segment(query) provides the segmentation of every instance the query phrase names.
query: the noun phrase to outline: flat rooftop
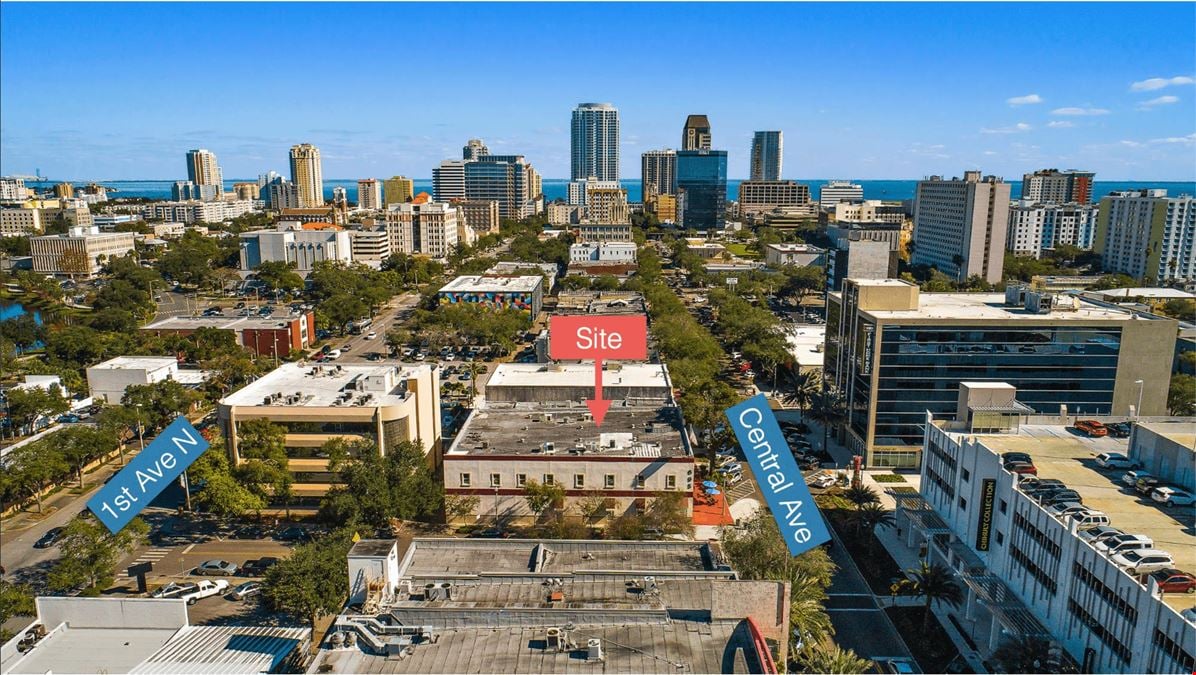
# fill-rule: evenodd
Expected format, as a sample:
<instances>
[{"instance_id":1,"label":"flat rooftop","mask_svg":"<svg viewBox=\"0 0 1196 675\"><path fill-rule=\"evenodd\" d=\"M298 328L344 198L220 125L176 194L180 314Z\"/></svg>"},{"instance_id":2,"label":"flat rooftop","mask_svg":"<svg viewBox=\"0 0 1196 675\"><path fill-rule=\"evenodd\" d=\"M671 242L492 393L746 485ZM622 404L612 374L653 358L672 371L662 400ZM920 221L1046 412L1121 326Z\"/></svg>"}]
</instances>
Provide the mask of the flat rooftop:
<instances>
[{"instance_id":1,"label":"flat rooftop","mask_svg":"<svg viewBox=\"0 0 1196 675\"><path fill-rule=\"evenodd\" d=\"M793 356L799 367L806 368L821 368L824 363L824 347L826 335L826 325L812 325L806 324L786 329L786 338Z\"/></svg>"},{"instance_id":2,"label":"flat rooftop","mask_svg":"<svg viewBox=\"0 0 1196 675\"><path fill-rule=\"evenodd\" d=\"M984 445L997 454L1015 451L1031 454L1040 478L1055 478L1081 494L1085 506L1107 514L1112 526L1128 533L1146 535L1155 542L1155 547L1172 553L1177 568L1187 571L1196 570L1196 522L1193 518L1193 507L1180 507L1169 509L1136 492L1121 482L1123 471L1101 472L1095 463L1095 456L1105 452L1118 452L1129 455L1128 440L1109 437L1090 438L1061 425L1022 425L1018 434L980 435ZM1165 594L1163 598L1179 610L1192 606L1192 598L1178 594Z\"/></svg>"},{"instance_id":3,"label":"flat rooftop","mask_svg":"<svg viewBox=\"0 0 1196 675\"><path fill-rule=\"evenodd\" d=\"M646 305L643 297L639 292L625 291L563 291L558 294L555 311L559 314L613 314L646 313Z\"/></svg>"},{"instance_id":4,"label":"flat rooftop","mask_svg":"<svg viewBox=\"0 0 1196 675\"><path fill-rule=\"evenodd\" d=\"M498 455L623 457L632 458L685 457L691 454L684 441L680 408L672 405L612 405L600 428L587 418L590 410L580 401L546 406L534 403L504 403L490 404L474 410L460 431L447 455Z\"/></svg>"},{"instance_id":5,"label":"flat rooftop","mask_svg":"<svg viewBox=\"0 0 1196 675\"><path fill-rule=\"evenodd\" d=\"M497 293L508 292L532 292L543 283L543 278L538 275L510 276L495 277L475 275L457 277L441 288L439 293L454 292L475 292L486 293L493 292Z\"/></svg>"},{"instance_id":6,"label":"flat rooftop","mask_svg":"<svg viewBox=\"0 0 1196 675\"><path fill-rule=\"evenodd\" d=\"M202 327L239 331L247 329L270 329L285 328L289 326L291 321L300 315L283 315L278 317L230 317L226 316L196 317L172 317L153 322L144 326L142 330L195 330Z\"/></svg>"},{"instance_id":7,"label":"flat rooftop","mask_svg":"<svg viewBox=\"0 0 1196 675\"><path fill-rule=\"evenodd\" d=\"M882 319L919 320L992 320L1037 322L1106 321L1135 321L1133 312L1100 306L1080 300L1078 309L1073 311L1056 309L1048 313L1034 313L1027 311L1021 306L1006 306L1004 293L920 293L918 310L861 310L861 313ZM860 286L897 286L906 283L895 279L860 281ZM830 294L841 298L839 293ZM878 281L891 282L882 284Z\"/></svg>"},{"instance_id":8,"label":"flat rooftop","mask_svg":"<svg viewBox=\"0 0 1196 675\"><path fill-rule=\"evenodd\" d=\"M155 370L177 366L177 359L172 357L144 356L120 356L87 368L90 369L118 370L122 369Z\"/></svg>"},{"instance_id":9,"label":"flat rooftop","mask_svg":"<svg viewBox=\"0 0 1196 675\"><path fill-rule=\"evenodd\" d=\"M532 386L541 388L576 387L594 387L595 369L593 360L576 363L522 364L505 363L497 366L486 385L487 389L498 387L525 387ZM604 363L603 387L670 388L666 365L651 363L622 363L612 364Z\"/></svg>"},{"instance_id":10,"label":"flat rooftop","mask_svg":"<svg viewBox=\"0 0 1196 675\"><path fill-rule=\"evenodd\" d=\"M541 540L533 539L484 540L452 538L415 538L406 553L410 563L402 572L403 576L429 577L480 575L567 574L597 571L623 571L714 572L724 561L718 545L702 541ZM550 552L537 561L537 548Z\"/></svg>"},{"instance_id":11,"label":"flat rooftop","mask_svg":"<svg viewBox=\"0 0 1196 675\"><path fill-rule=\"evenodd\" d=\"M1137 425L1145 428L1177 444L1196 450L1196 421L1184 422L1142 422Z\"/></svg>"},{"instance_id":12,"label":"flat rooftop","mask_svg":"<svg viewBox=\"0 0 1196 675\"><path fill-rule=\"evenodd\" d=\"M376 406L397 405L409 396L403 380L424 371L431 371L431 365L404 365L392 362L362 364L344 363L328 364L287 363L219 401L224 406L269 407L326 407L342 405L351 408L359 400L368 399L361 405ZM266 398L278 394L282 395L273 403L265 403Z\"/></svg>"},{"instance_id":13,"label":"flat rooftop","mask_svg":"<svg viewBox=\"0 0 1196 675\"><path fill-rule=\"evenodd\" d=\"M72 628L66 623L54 629L32 650L15 662L5 664L5 673L39 675L46 673L128 673L164 646L180 631L176 628Z\"/></svg>"}]
</instances>

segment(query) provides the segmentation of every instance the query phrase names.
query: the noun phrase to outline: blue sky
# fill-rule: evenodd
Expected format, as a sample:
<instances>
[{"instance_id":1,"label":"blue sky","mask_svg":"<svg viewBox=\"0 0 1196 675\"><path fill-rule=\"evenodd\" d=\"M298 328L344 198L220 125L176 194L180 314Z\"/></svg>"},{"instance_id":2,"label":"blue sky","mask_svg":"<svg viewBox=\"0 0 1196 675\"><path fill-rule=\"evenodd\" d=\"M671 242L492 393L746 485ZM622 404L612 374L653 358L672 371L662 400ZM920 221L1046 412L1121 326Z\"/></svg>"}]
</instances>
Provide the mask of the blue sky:
<instances>
[{"instance_id":1,"label":"blue sky","mask_svg":"<svg viewBox=\"0 0 1196 675\"><path fill-rule=\"evenodd\" d=\"M1192 180L1196 172L1196 4L685 4L19 4L4 2L0 23L0 172L80 179L182 178L186 149L205 146L217 154L226 177L250 177L271 169L286 172L289 145L307 141L321 147L326 178L403 175L427 178L439 160L458 156L466 139L481 136L495 152L524 154L547 178L568 177L569 116L578 101L610 101L621 110L623 176L637 179L641 151L677 145L685 115L704 112L712 120L714 147L729 150L729 176L746 177L751 131L761 128L785 131L785 178L913 178L977 168L1011 177L1039 167L1087 168L1105 180Z\"/></svg>"}]
</instances>

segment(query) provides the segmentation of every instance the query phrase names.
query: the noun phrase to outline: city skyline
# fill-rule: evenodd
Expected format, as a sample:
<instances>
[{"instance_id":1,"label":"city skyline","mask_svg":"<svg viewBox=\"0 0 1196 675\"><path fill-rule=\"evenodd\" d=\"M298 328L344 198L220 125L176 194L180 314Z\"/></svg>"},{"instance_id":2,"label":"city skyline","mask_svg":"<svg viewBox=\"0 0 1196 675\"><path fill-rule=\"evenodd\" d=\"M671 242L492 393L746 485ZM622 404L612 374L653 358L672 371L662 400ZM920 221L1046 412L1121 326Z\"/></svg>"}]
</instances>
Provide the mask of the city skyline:
<instances>
[{"instance_id":1,"label":"city skyline","mask_svg":"<svg viewBox=\"0 0 1196 675\"><path fill-rule=\"evenodd\" d=\"M0 49L4 64L0 87L0 164L4 173L101 180L185 178L177 158L189 148L207 148L219 156L225 175L244 177L286 168L288 147L303 142L322 148L325 175L348 178L402 174L424 179L469 138L483 138L496 154L523 154L550 180L570 176L570 112L584 101L609 101L621 111L620 175L637 178L642 151L678 147L678 129L691 113L709 117L714 149L728 151L728 177L748 177L752 132L761 129L782 129L793 176L911 179L975 168L1009 178L1044 167L1087 169L1109 180L1190 180L1196 176L1196 54L1190 30L1196 11L1191 4L1134 6L1132 23L1119 3L1088 6L1081 16L1062 6L979 5L655 5L604 6L536 4L537 22L508 5L353 5L373 25L403 25L413 28L402 42L351 40L354 22L326 24L327 12L346 12L346 5L295 5L281 13L259 6L237 5L237 22L229 22L231 5L17 5L6 6ZM175 68L187 58L178 31L199 23L212 33L214 73L226 73L278 57L275 38L317 29L345 47L342 58L313 63L301 81L333 81L349 92L372 84L344 66L344 60L406 63L420 78L446 85L442 105L403 106L404 87L384 85L368 97L348 97L329 114L324 90L304 101L299 73L243 78L212 78L200 86L174 78ZM487 82L475 81L469 54L431 48L432 26L468 21L487 34L507 37L547 64L619 40L604 67L576 80L542 72L546 86L527 88L521 55L498 55ZM653 25L676 25L681 35L720 31L729 49L705 50L685 39L672 47L690 66L667 78L643 78L642 60L662 49ZM115 87L111 77L78 78L72 98L41 106L47 73L65 73L84 63L94 72L134 78L145 86ZM1044 40L1026 24L1065 25L1088 36L1084 41ZM151 36L135 48L105 37L115 31ZM782 58L799 66L782 72L757 66ZM771 39L757 40L752 28L762 22L775 29ZM832 29L838 22L853 25L851 39ZM561 38L575 24L588 30ZM752 97L725 95L729 86Z\"/></svg>"}]
</instances>

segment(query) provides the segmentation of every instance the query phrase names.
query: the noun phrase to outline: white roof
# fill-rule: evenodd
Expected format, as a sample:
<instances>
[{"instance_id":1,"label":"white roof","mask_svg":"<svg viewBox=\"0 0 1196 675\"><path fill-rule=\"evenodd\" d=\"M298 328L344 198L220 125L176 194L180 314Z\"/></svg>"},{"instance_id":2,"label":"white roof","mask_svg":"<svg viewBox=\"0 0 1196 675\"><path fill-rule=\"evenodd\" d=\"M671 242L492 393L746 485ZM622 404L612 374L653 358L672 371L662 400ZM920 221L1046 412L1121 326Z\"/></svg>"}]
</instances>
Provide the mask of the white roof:
<instances>
[{"instance_id":1,"label":"white roof","mask_svg":"<svg viewBox=\"0 0 1196 675\"><path fill-rule=\"evenodd\" d=\"M470 275L468 276L460 276L451 281L440 289L440 293L451 292L532 292L544 282L541 276L527 276L493 277Z\"/></svg>"},{"instance_id":2,"label":"white roof","mask_svg":"<svg viewBox=\"0 0 1196 675\"><path fill-rule=\"evenodd\" d=\"M789 329L786 336L792 355L800 368L822 367L824 363L824 349L826 330L826 325L802 325L797 327Z\"/></svg>"},{"instance_id":3,"label":"white roof","mask_svg":"<svg viewBox=\"0 0 1196 675\"><path fill-rule=\"evenodd\" d=\"M269 407L327 407L335 405L345 391L353 392L353 401L371 393L373 395L366 405L373 407L399 404L406 398L406 389L400 386L403 379L424 370L431 370L431 365L402 365L395 363L367 364L318 364L301 362L285 364L221 400L221 405L264 407L266 398L280 393L283 397ZM392 377L389 390L384 392L371 389L357 389L347 386L363 378L372 376ZM285 398L299 393L300 399L288 404ZM352 408L352 401L339 403Z\"/></svg>"},{"instance_id":4,"label":"white roof","mask_svg":"<svg viewBox=\"0 0 1196 675\"><path fill-rule=\"evenodd\" d=\"M931 319L953 319L1018 320L1030 322L1085 321L1101 320L1110 321L1127 321L1135 319L1134 313L1128 311L1103 307L1080 301L1078 310L1072 311L1055 310L1049 313L1032 313L1019 306L1006 306L1004 293L920 293L919 298L919 308L915 310L862 310L861 313L884 319L926 320ZM889 279L884 281L894 282L899 280Z\"/></svg>"},{"instance_id":5,"label":"white roof","mask_svg":"<svg viewBox=\"0 0 1196 675\"><path fill-rule=\"evenodd\" d=\"M595 369L593 361L576 363L530 364L500 364L487 383L487 388L507 386L564 387L592 386L595 378ZM627 387L668 387L667 370L664 364L641 363L624 363L614 369L604 364L603 381L604 387L618 386Z\"/></svg>"},{"instance_id":6,"label":"white roof","mask_svg":"<svg viewBox=\"0 0 1196 675\"><path fill-rule=\"evenodd\" d=\"M301 643L310 635L310 629L303 627L248 626L239 625L219 626L193 626L183 627L175 636L148 658L129 672L134 673L177 674L251 674L275 672L276 667Z\"/></svg>"},{"instance_id":7,"label":"white roof","mask_svg":"<svg viewBox=\"0 0 1196 675\"><path fill-rule=\"evenodd\" d=\"M1142 297L1165 299L1194 299L1196 295L1174 288L1142 287L1121 288L1098 291L1090 291L1107 297L1126 298Z\"/></svg>"},{"instance_id":8,"label":"white roof","mask_svg":"<svg viewBox=\"0 0 1196 675\"><path fill-rule=\"evenodd\" d=\"M177 360L172 357L144 356L120 356L90 367L89 369L121 369L156 370L164 368L177 367Z\"/></svg>"}]
</instances>

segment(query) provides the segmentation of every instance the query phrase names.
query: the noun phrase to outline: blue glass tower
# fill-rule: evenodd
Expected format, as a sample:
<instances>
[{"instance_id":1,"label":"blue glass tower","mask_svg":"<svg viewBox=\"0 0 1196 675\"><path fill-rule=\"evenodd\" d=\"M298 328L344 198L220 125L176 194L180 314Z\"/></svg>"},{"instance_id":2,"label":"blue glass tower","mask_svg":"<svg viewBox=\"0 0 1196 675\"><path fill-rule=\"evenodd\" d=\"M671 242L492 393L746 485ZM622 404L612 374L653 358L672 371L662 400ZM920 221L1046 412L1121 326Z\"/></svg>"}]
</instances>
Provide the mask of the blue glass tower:
<instances>
[{"instance_id":1,"label":"blue glass tower","mask_svg":"<svg viewBox=\"0 0 1196 675\"><path fill-rule=\"evenodd\" d=\"M701 229L717 228L723 226L727 188L727 154L725 150L681 150L676 153L676 189L684 192L683 224L686 228Z\"/></svg>"}]
</instances>

